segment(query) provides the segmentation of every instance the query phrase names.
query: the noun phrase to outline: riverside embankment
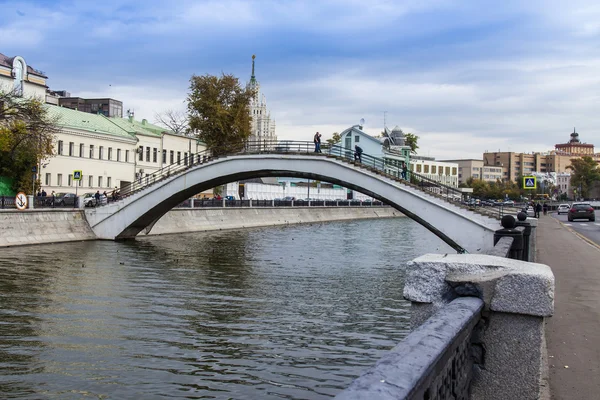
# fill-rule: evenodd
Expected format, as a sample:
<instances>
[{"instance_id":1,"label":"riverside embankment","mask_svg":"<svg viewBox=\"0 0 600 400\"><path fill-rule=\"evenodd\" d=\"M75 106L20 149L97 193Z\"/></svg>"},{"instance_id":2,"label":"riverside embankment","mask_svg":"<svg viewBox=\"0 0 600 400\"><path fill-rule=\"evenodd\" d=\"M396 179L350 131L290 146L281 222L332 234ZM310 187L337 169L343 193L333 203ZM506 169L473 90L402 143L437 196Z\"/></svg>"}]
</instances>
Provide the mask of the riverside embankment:
<instances>
[{"instance_id":1,"label":"riverside embankment","mask_svg":"<svg viewBox=\"0 0 600 400\"><path fill-rule=\"evenodd\" d=\"M149 234L154 235L259 227L363 219L401 217L401 213L390 207L278 207L266 208L237 208L173 209L160 219L152 228ZM83 210L51 209L35 210L20 211L0 211L0 247L89 240L95 240L96 237L85 219ZM140 236L147 234L143 231Z\"/></svg>"}]
</instances>

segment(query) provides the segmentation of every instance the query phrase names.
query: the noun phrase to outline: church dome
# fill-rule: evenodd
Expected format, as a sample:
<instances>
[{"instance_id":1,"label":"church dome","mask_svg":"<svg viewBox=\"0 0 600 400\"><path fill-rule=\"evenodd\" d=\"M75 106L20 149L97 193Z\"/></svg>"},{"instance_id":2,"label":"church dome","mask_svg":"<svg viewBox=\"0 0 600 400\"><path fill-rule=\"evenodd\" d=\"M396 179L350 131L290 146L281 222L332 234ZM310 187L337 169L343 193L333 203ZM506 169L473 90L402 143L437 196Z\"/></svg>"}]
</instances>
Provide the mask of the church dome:
<instances>
[{"instance_id":1,"label":"church dome","mask_svg":"<svg viewBox=\"0 0 600 400\"><path fill-rule=\"evenodd\" d=\"M403 134L403 132L399 126L397 126L393 128L392 133L399 133Z\"/></svg>"}]
</instances>

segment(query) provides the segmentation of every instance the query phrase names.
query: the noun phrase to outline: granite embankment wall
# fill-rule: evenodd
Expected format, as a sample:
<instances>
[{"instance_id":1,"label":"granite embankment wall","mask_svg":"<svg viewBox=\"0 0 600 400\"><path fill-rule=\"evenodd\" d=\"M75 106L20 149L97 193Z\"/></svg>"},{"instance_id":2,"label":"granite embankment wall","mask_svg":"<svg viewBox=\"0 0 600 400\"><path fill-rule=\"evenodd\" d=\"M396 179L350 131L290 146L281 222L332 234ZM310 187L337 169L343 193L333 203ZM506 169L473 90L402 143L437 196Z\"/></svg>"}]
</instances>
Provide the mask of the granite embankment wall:
<instances>
[{"instance_id":1,"label":"granite embankment wall","mask_svg":"<svg viewBox=\"0 0 600 400\"><path fill-rule=\"evenodd\" d=\"M390 207L312 207L308 208L292 207L278 207L273 208L185 209L175 209L170 211L153 226L149 235L167 234L228 229L235 229L281 225L362 219L401 217L401 213ZM96 237L86 221L83 210L46 210L0 211L0 247L87 240L94 240ZM145 236L144 231L138 236Z\"/></svg>"}]
</instances>

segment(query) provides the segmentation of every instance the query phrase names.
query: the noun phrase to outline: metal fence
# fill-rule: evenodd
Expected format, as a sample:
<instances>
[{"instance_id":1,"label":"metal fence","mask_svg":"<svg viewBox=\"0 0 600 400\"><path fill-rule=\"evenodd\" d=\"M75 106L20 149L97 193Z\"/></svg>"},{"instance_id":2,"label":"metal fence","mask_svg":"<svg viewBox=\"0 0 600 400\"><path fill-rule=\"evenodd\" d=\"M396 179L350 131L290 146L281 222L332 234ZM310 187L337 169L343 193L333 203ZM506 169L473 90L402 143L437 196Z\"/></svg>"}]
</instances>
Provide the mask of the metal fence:
<instances>
[{"instance_id":1,"label":"metal fence","mask_svg":"<svg viewBox=\"0 0 600 400\"><path fill-rule=\"evenodd\" d=\"M462 193L460 189L443 184L435 180L411 171L403 172L400 167L390 165L385 159L376 157L365 153L358 154L354 150L335 145L323 144L320 152L315 152L314 142L300 141L258 141L256 142L247 142L243 148L231 149L219 149L219 154L215 154L207 150L191 155L178 162L165 167L147 176L138 179L128 186L120 190L119 197L124 198L155 184L185 171L190 168L210 163L215 160L232 155L249 154L302 154L334 158L374 172L378 174L424 191L462 206L458 200L462 199ZM355 203L343 205L361 205Z\"/></svg>"}]
</instances>

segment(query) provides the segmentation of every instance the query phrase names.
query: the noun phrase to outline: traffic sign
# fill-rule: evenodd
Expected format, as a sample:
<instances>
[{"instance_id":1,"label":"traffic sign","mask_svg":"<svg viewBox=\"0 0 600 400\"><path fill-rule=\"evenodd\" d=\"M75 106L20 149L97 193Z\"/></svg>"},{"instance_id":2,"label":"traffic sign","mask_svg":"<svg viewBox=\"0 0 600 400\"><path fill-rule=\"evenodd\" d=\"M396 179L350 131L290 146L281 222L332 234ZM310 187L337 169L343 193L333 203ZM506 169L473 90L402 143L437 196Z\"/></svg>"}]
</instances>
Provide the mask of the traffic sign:
<instances>
[{"instance_id":1,"label":"traffic sign","mask_svg":"<svg viewBox=\"0 0 600 400\"><path fill-rule=\"evenodd\" d=\"M537 180L536 176L524 176L523 179L523 189L537 189Z\"/></svg>"},{"instance_id":2,"label":"traffic sign","mask_svg":"<svg viewBox=\"0 0 600 400\"><path fill-rule=\"evenodd\" d=\"M28 200L26 194L23 192L18 192L15 198L15 204L18 210L24 210L27 208L28 204Z\"/></svg>"},{"instance_id":3,"label":"traffic sign","mask_svg":"<svg viewBox=\"0 0 600 400\"><path fill-rule=\"evenodd\" d=\"M80 181L82 178L82 171L80 170L75 170L73 174L73 180L76 181Z\"/></svg>"}]
</instances>

